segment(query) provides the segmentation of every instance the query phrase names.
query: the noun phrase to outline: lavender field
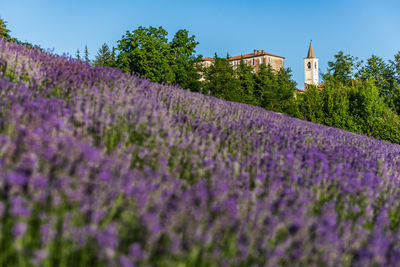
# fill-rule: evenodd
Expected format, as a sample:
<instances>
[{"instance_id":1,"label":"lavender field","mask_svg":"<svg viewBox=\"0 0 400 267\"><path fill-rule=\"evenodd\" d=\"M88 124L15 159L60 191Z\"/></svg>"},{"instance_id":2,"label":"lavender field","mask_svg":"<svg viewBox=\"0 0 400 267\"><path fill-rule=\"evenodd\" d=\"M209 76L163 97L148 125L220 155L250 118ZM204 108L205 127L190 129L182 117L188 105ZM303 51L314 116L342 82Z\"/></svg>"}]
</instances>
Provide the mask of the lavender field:
<instances>
[{"instance_id":1,"label":"lavender field","mask_svg":"<svg viewBox=\"0 0 400 267\"><path fill-rule=\"evenodd\" d=\"M396 266L400 260L400 146L293 118L251 106L229 102L166 85L155 84L110 68L94 68L84 62L7 42L0 41L0 266L296 266Z\"/></svg>"}]
</instances>

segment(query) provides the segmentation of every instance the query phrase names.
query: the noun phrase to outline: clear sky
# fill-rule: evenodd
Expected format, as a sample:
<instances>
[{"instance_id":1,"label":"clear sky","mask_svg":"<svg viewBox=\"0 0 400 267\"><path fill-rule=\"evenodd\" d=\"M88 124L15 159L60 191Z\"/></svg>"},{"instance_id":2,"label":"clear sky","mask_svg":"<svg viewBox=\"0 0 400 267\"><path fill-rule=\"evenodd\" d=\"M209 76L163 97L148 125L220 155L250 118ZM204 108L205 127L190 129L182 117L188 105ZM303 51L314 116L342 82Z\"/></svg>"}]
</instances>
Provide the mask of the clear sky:
<instances>
[{"instance_id":1,"label":"clear sky","mask_svg":"<svg viewBox=\"0 0 400 267\"><path fill-rule=\"evenodd\" d=\"M286 57L285 65L292 69L294 78L298 84L298 88L304 88L303 59L306 55L310 39L313 39L313 46L320 63L320 70L326 72L327 62L333 59L333 55L340 50L366 60L372 53L386 59L392 59L395 53L400 50L400 0L364 0L312 0L308 1L288 0L263 1L259 0L204 0L200 1L180 0L131 0L69 0L65 1L51 0L0 0L0 16L7 21L13 37L39 45L44 48L49 48L60 54L67 53L74 55L78 47L82 53L86 44L89 50L89 55L92 59L102 44L106 43L110 46L116 46L117 42L127 30L133 30L140 26L161 26L167 30L171 38L178 29L187 29L200 43L197 49L197 54L213 56L215 52L224 57L228 51L231 56L249 53L256 49Z\"/></svg>"}]
</instances>

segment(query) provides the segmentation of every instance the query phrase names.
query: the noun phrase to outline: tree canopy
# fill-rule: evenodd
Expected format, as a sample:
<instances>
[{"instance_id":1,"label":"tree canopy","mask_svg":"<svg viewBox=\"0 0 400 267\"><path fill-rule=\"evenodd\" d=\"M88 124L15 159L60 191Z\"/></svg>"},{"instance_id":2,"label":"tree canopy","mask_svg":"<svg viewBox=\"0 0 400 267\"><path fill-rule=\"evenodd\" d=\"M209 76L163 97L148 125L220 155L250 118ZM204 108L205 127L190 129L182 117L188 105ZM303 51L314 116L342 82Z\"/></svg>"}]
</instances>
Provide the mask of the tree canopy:
<instances>
[{"instance_id":1,"label":"tree canopy","mask_svg":"<svg viewBox=\"0 0 400 267\"><path fill-rule=\"evenodd\" d=\"M98 52L93 63L96 66L104 66L113 67L115 64L115 59L107 44L104 43Z\"/></svg>"},{"instance_id":2,"label":"tree canopy","mask_svg":"<svg viewBox=\"0 0 400 267\"><path fill-rule=\"evenodd\" d=\"M252 67L244 63L243 59L241 59L240 63L236 69L236 72L237 78L242 89L244 97L244 102L248 104L255 105L260 105L260 103L256 97L254 92L256 83L255 80L253 69Z\"/></svg>"},{"instance_id":3,"label":"tree canopy","mask_svg":"<svg viewBox=\"0 0 400 267\"><path fill-rule=\"evenodd\" d=\"M357 78L356 74L362 63L362 61L359 61L357 57L354 57L350 55L345 55L343 51L339 51L338 54L334 55L335 61L328 61L328 72L323 75L324 80L332 79L332 77L344 84L351 84L353 79Z\"/></svg>"},{"instance_id":4,"label":"tree canopy","mask_svg":"<svg viewBox=\"0 0 400 267\"><path fill-rule=\"evenodd\" d=\"M4 21L1 17L0 20L0 38L4 38L9 39L10 37L9 32L10 34L10 30L8 29L7 28L6 21Z\"/></svg>"},{"instance_id":5,"label":"tree canopy","mask_svg":"<svg viewBox=\"0 0 400 267\"><path fill-rule=\"evenodd\" d=\"M210 93L211 95L225 99L231 101L240 102L244 102L243 96L244 96L243 90L238 79L236 78L236 74L229 62L228 58L219 58L215 53L214 60L214 64L213 64L205 70L205 81L204 85L205 91Z\"/></svg>"},{"instance_id":6,"label":"tree canopy","mask_svg":"<svg viewBox=\"0 0 400 267\"><path fill-rule=\"evenodd\" d=\"M141 27L131 32L127 31L125 35L118 42L118 49L119 53L117 61L117 64L123 71L133 73L155 82L161 82L177 84L184 88L189 88L195 91L201 90L199 81L200 75L194 63L201 57L195 57L195 49L198 44L195 40L195 35L190 36L187 30L182 29L175 33L173 39L169 42L167 37L169 33L161 27L157 28L149 26L149 28Z\"/></svg>"},{"instance_id":7,"label":"tree canopy","mask_svg":"<svg viewBox=\"0 0 400 267\"><path fill-rule=\"evenodd\" d=\"M378 57L379 56L372 55L367 61L366 65L360 69L360 76L363 80L370 79L374 80L375 84L379 89L381 95L385 96L390 96L393 92L396 81L395 73L395 69L390 64L385 62L382 58Z\"/></svg>"},{"instance_id":8,"label":"tree canopy","mask_svg":"<svg viewBox=\"0 0 400 267\"><path fill-rule=\"evenodd\" d=\"M89 53L88 50L87 45L85 45L84 56L84 60L89 63L90 63L89 57Z\"/></svg>"},{"instance_id":9,"label":"tree canopy","mask_svg":"<svg viewBox=\"0 0 400 267\"><path fill-rule=\"evenodd\" d=\"M255 75L255 93L256 97L260 103L260 106L269 110L280 112L289 112L290 107L293 103L294 99L294 92L296 88L296 83L292 80L291 75L291 70L281 68L280 70L276 71L272 69L271 65L261 65L259 71Z\"/></svg>"},{"instance_id":10,"label":"tree canopy","mask_svg":"<svg viewBox=\"0 0 400 267\"><path fill-rule=\"evenodd\" d=\"M355 132L360 132L378 138L395 143L400 143L400 118L398 114L400 110L400 95L399 72L400 52L396 54L393 61L386 62L380 57L373 55L367 59L364 65L356 58L340 52L334 56L334 61L328 62L328 71L323 77L325 81L322 92L312 86L302 95L296 100L297 106L297 112L296 117Z\"/></svg>"}]
</instances>

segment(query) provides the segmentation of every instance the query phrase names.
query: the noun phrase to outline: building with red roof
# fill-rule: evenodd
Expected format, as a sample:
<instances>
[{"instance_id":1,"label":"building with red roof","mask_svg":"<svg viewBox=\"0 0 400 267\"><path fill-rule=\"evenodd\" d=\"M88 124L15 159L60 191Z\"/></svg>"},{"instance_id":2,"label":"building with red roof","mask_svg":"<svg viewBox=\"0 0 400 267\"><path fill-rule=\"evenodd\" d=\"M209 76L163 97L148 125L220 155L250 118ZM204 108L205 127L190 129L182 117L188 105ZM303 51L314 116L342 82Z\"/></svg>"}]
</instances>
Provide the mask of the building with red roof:
<instances>
[{"instance_id":1,"label":"building with red roof","mask_svg":"<svg viewBox=\"0 0 400 267\"><path fill-rule=\"evenodd\" d=\"M252 67L254 71L258 71L259 67L263 64L267 64L271 65L272 69L277 71L281 68L284 68L284 57L268 53L263 50L258 50L254 49L252 53L242 55L238 56L229 57L229 60L234 69L240 64L241 60L246 64ZM203 58L203 66L208 67L212 65L215 59L210 57L205 57L207 58Z\"/></svg>"}]
</instances>

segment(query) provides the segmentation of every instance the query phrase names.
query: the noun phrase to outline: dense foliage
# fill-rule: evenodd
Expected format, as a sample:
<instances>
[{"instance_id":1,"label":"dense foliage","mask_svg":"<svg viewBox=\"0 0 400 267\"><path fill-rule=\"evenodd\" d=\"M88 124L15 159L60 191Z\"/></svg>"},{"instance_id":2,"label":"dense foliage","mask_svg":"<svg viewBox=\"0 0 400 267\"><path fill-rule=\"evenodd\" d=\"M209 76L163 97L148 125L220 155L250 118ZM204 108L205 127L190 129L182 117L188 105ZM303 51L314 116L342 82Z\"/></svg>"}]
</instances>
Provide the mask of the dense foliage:
<instances>
[{"instance_id":1,"label":"dense foliage","mask_svg":"<svg viewBox=\"0 0 400 267\"><path fill-rule=\"evenodd\" d=\"M397 71L397 60L388 63L373 54L364 65L354 57L339 52L335 57L335 61L329 62L329 66L328 73L323 75L325 82L320 92L316 87L311 87L302 95L298 95L296 103L298 107L290 114L303 119L354 132L358 132L391 142L400 144L400 119L398 112L400 109L400 72Z\"/></svg>"},{"instance_id":2,"label":"dense foliage","mask_svg":"<svg viewBox=\"0 0 400 267\"><path fill-rule=\"evenodd\" d=\"M116 66L115 49L114 47L112 50L112 52L109 48L108 45L104 43L99 50L96 56L95 55L95 60L93 61L93 65L95 66L110 67L114 67Z\"/></svg>"},{"instance_id":3,"label":"dense foliage","mask_svg":"<svg viewBox=\"0 0 400 267\"><path fill-rule=\"evenodd\" d=\"M204 92L208 93L212 95L226 100L259 106L269 110L280 112L293 113L294 105L294 92L296 88L296 84L291 78L291 69L282 69L278 71L273 70L270 65L261 65L258 71L254 72L252 67L246 64L242 60L235 70L227 58L220 58L215 54L213 65L203 70L204 74Z\"/></svg>"},{"instance_id":4,"label":"dense foliage","mask_svg":"<svg viewBox=\"0 0 400 267\"><path fill-rule=\"evenodd\" d=\"M204 87L205 91L213 96L221 98L229 101L240 102L244 101L245 94L244 89L242 86L242 82L238 79L237 80L236 74L227 58L220 58L215 55L215 60L213 64L209 67L204 70L205 76ZM248 98L251 98L250 94Z\"/></svg>"},{"instance_id":5,"label":"dense foliage","mask_svg":"<svg viewBox=\"0 0 400 267\"><path fill-rule=\"evenodd\" d=\"M9 33L10 31L7 27L6 23L0 16L0 38L4 38L9 39L10 37Z\"/></svg>"},{"instance_id":6,"label":"dense foliage","mask_svg":"<svg viewBox=\"0 0 400 267\"><path fill-rule=\"evenodd\" d=\"M53 55L0 40L0 265L89 266L186 266L269 266L396 266L400 259L399 232L400 196L398 179L400 175L400 146L278 114L257 107L231 102L165 85L155 84L110 68L94 68L82 61Z\"/></svg>"},{"instance_id":7,"label":"dense foliage","mask_svg":"<svg viewBox=\"0 0 400 267\"><path fill-rule=\"evenodd\" d=\"M328 82L335 80L335 82L339 82L347 86L354 85L355 82L360 81L372 80L379 91L379 95L384 99L389 108L390 108L397 112L400 110L400 51L395 55L393 61L386 62L381 58L375 55L368 58L365 64L357 58L349 55L346 55L341 51L334 56L335 60L328 62L328 72L322 75L324 80Z\"/></svg>"},{"instance_id":8,"label":"dense foliage","mask_svg":"<svg viewBox=\"0 0 400 267\"><path fill-rule=\"evenodd\" d=\"M161 27L157 28L153 27L140 27L131 32L127 31L125 35L118 42L118 53L117 66L125 72L132 73L148 79L153 82L178 84L183 88L189 88L194 91L200 91L200 83L199 81L200 75L194 64L199 59L194 56L195 49L198 44L195 40L195 36L189 36L189 32L183 29L176 32L172 40L168 42L168 32Z\"/></svg>"},{"instance_id":9,"label":"dense foliage","mask_svg":"<svg viewBox=\"0 0 400 267\"><path fill-rule=\"evenodd\" d=\"M190 36L188 30L180 29L169 42L168 37L168 32L162 27L157 28L151 27L140 27L131 32L127 31L125 35L118 42L118 48L111 52L107 45L103 44L99 50L93 63L97 66L119 67L123 72L134 74L154 82L178 85L182 88L189 89L193 92L200 92L230 101L238 102L262 107L266 109L280 112L293 113L295 109L294 96L296 84L291 78L291 69L283 69L275 72L270 65L263 65L258 72L254 73L252 67L241 62L235 71L227 58L219 58L216 54L214 64L207 68L202 67L201 56L195 56L196 47L199 43L195 40L195 36ZM79 53L75 56L80 59ZM90 61L86 57L86 63Z\"/></svg>"}]
</instances>

